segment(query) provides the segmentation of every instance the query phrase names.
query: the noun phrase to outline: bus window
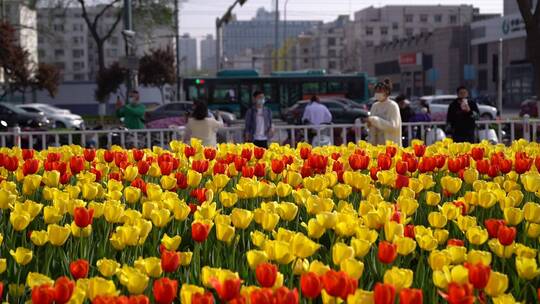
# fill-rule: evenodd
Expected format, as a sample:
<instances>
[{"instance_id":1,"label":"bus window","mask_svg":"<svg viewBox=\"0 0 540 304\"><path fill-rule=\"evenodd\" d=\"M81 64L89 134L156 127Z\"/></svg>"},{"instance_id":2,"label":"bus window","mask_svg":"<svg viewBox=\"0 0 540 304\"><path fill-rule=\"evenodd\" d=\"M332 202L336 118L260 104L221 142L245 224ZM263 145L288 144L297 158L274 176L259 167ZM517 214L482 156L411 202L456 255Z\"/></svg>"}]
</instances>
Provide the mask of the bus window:
<instances>
[{"instance_id":1,"label":"bus window","mask_svg":"<svg viewBox=\"0 0 540 304\"><path fill-rule=\"evenodd\" d=\"M216 86L213 93L213 99L215 103L232 103L237 102L237 93L236 86L232 85L216 85Z\"/></svg>"},{"instance_id":2,"label":"bus window","mask_svg":"<svg viewBox=\"0 0 540 304\"><path fill-rule=\"evenodd\" d=\"M185 97L189 100L199 100L201 99L206 100L207 96L206 87L202 87L198 86L190 85L188 89L188 96Z\"/></svg>"},{"instance_id":3,"label":"bus window","mask_svg":"<svg viewBox=\"0 0 540 304\"><path fill-rule=\"evenodd\" d=\"M243 104L251 104L252 97L252 93L249 85L241 85L240 88L240 95L239 93L240 102Z\"/></svg>"},{"instance_id":4,"label":"bus window","mask_svg":"<svg viewBox=\"0 0 540 304\"><path fill-rule=\"evenodd\" d=\"M332 82L328 82L328 93L331 94L345 94L345 87L343 82L335 81L330 81Z\"/></svg>"},{"instance_id":5,"label":"bus window","mask_svg":"<svg viewBox=\"0 0 540 304\"><path fill-rule=\"evenodd\" d=\"M319 94L319 83L315 82L311 82L313 83L303 83L302 88L303 94L306 95L310 95Z\"/></svg>"}]
</instances>

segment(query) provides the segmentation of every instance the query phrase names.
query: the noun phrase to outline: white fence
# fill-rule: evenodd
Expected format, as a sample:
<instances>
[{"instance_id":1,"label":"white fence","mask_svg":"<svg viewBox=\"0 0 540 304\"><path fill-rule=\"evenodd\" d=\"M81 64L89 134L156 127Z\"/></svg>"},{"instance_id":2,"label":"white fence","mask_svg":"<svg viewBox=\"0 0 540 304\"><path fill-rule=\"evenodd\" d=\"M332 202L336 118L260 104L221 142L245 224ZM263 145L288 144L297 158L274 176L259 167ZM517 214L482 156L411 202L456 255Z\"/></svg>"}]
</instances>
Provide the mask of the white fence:
<instances>
[{"instance_id":1,"label":"white fence","mask_svg":"<svg viewBox=\"0 0 540 304\"><path fill-rule=\"evenodd\" d=\"M115 144L126 148L159 146L166 147L171 140L184 140L184 127L173 127L175 128L157 129L127 130L123 129L100 130L36 131L23 131L19 127L7 132L0 132L0 144L5 147L17 146L31 148L44 149L50 146L58 146L70 144L76 144L87 147L110 147ZM311 142L315 141L321 144L330 144L339 145L350 142L356 142L367 137L369 131L365 125L359 124L334 124L317 127L305 125L275 125L272 142L294 146L307 139ZM540 124L540 120L525 119L517 120L478 121L477 126L477 139L489 139L494 142L509 144L516 139L523 138L530 141L538 141L537 129ZM434 132L437 128L444 131L446 124L443 122L424 122L420 123L403 123L403 145L409 145L413 139L418 138L430 143L437 140L441 140L440 132ZM243 126L222 128L218 134L218 142L226 142L239 143L243 142Z\"/></svg>"}]
</instances>

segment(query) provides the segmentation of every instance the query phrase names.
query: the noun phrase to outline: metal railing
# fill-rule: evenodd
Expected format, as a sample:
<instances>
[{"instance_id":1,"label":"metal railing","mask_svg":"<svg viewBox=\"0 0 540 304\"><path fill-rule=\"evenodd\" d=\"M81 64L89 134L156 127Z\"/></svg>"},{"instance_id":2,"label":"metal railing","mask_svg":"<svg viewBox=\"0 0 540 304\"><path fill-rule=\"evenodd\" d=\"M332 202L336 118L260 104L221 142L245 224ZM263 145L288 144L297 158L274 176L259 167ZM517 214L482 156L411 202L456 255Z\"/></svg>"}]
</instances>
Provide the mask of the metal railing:
<instances>
[{"instance_id":1,"label":"metal railing","mask_svg":"<svg viewBox=\"0 0 540 304\"><path fill-rule=\"evenodd\" d=\"M121 129L99 130L26 131L16 127L7 132L0 132L0 144L5 147L16 146L20 147L44 149L50 146L56 146L76 144L86 147L94 147L99 148L117 145L128 148L135 147L149 147L156 146L167 147L171 140L186 140L184 127L132 130ZM275 125L273 135L270 141L293 146L301 142L307 141L316 145L340 145L368 138L369 130L365 124L359 123L355 124L341 124L323 125L318 127L306 125ZM540 120L527 118L520 120L477 121L477 139L487 139L496 143L509 144L516 139L523 138L529 141L539 141L537 130L540 124ZM403 145L407 146L415 139L420 139L429 144L442 139L447 136L444 132L446 122L416 122L414 123L403 123ZM233 126L221 129L218 133L218 142L244 143L244 126Z\"/></svg>"}]
</instances>

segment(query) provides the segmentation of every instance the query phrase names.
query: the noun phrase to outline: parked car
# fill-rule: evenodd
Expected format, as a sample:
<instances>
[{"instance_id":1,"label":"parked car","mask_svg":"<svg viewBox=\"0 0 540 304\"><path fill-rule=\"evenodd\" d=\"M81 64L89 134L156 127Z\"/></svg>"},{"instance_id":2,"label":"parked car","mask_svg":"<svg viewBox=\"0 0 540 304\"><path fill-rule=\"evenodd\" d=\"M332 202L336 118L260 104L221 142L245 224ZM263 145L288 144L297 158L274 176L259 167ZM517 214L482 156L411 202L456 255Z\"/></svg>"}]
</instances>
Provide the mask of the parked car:
<instances>
[{"instance_id":1,"label":"parked car","mask_svg":"<svg viewBox=\"0 0 540 304\"><path fill-rule=\"evenodd\" d=\"M520 117L522 117L525 115L529 115L529 117L538 117L537 99L536 95L531 97L523 101L520 106Z\"/></svg>"},{"instance_id":2,"label":"parked car","mask_svg":"<svg viewBox=\"0 0 540 304\"><path fill-rule=\"evenodd\" d=\"M352 106L340 101L322 98L320 102L328 108L332 115L332 123L350 124L354 123L357 118L365 118L369 116L369 112L360 107ZM302 118L305 108L311 102L308 100L302 100L297 103L283 112L283 119L289 124L302 124Z\"/></svg>"},{"instance_id":3,"label":"parked car","mask_svg":"<svg viewBox=\"0 0 540 304\"><path fill-rule=\"evenodd\" d=\"M0 120L5 121L8 126L18 126L22 128L44 129L53 127L51 123L42 113L34 113L28 112L10 103L0 103Z\"/></svg>"},{"instance_id":4,"label":"parked car","mask_svg":"<svg viewBox=\"0 0 540 304\"><path fill-rule=\"evenodd\" d=\"M84 129L84 122L83 118L79 115L71 113L69 110L61 109L57 107L50 105L42 103L32 103L28 104L24 104L18 105L18 107L28 112L35 113L42 113L46 117L54 124L56 128L80 129Z\"/></svg>"},{"instance_id":5,"label":"parked car","mask_svg":"<svg viewBox=\"0 0 540 304\"><path fill-rule=\"evenodd\" d=\"M180 102L175 102L162 105L157 107L152 110L146 111L145 115L145 119L148 124L157 120L176 118L184 117L188 116L191 112L193 108L193 102L189 101L184 101ZM216 111L209 110L209 116L214 116L219 114L227 125L233 124L237 117L232 113L220 110L214 110Z\"/></svg>"},{"instance_id":6,"label":"parked car","mask_svg":"<svg viewBox=\"0 0 540 304\"><path fill-rule=\"evenodd\" d=\"M420 98L420 103L423 103L429 106L430 111L432 120L437 121L445 121L447 117L448 107L458 97L455 95L437 95L433 96L425 96ZM494 120L497 116L497 109L493 106L478 104L480 119L483 120Z\"/></svg>"}]
</instances>

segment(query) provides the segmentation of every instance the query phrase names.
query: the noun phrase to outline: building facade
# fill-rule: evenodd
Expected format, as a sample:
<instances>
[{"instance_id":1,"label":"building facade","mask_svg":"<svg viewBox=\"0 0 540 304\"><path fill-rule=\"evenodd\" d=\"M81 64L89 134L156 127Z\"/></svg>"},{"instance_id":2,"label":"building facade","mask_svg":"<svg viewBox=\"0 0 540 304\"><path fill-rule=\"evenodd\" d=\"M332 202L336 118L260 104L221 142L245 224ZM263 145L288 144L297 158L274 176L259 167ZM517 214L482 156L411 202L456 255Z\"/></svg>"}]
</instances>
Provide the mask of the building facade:
<instances>
[{"instance_id":1,"label":"building facade","mask_svg":"<svg viewBox=\"0 0 540 304\"><path fill-rule=\"evenodd\" d=\"M61 70L63 81L94 81L97 73L99 64L96 44L82 16L81 8L77 7L59 8L39 8L37 22L38 34L38 54L41 61L56 65ZM166 27L160 27L153 29L151 34L145 31L137 32L137 24L135 24L136 37L135 42L136 55L141 56L153 49L159 48L174 47L174 31ZM125 41L122 35L123 25L119 24L105 43L104 47L105 65L108 66L125 56ZM103 16L100 24L105 24L109 27L116 19L116 13L113 9ZM93 18L102 10L102 6L87 7L88 15ZM108 29L104 27L98 31L102 32Z\"/></svg>"},{"instance_id":2,"label":"building facade","mask_svg":"<svg viewBox=\"0 0 540 304\"><path fill-rule=\"evenodd\" d=\"M211 73L215 72L216 68L216 41L212 35L207 35L200 43L201 65L201 70L205 72L209 72Z\"/></svg>"},{"instance_id":3,"label":"building facade","mask_svg":"<svg viewBox=\"0 0 540 304\"><path fill-rule=\"evenodd\" d=\"M189 34L185 34L180 37L180 55L182 59L181 61L180 68L183 75L187 75L194 72L198 70L197 61L197 42L196 38L191 37Z\"/></svg>"},{"instance_id":4,"label":"building facade","mask_svg":"<svg viewBox=\"0 0 540 304\"><path fill-rule=\"evenodd\" d=\"M362 64L363 54L360 53L363 48L401 39L404 37L411 37L432 32L436 29L452 26L460 26L471 23L479 14L478 10L471 5L459 5L455 6L441 5L422 6L408 5L406 6L384 6L379 8L373 7L366 8L355 13L354 21L349 23L345 31L345 65L350 72L358 71Z\"/></svg>"},{"instance_id":5,"label":"building facade","mask_svg":"<svg viewBox=\"0 0 540 304\"><path fill-rule=\"evenodd\" d=\"M275 13L268 12L264 8L260 8L257 13L256 17L251 20L235 20L223 26L223 55L230 60L234 55L241 54L244 50L249 49L257 50L270 46L274 49L275 33ZM288 38L295 37L304 32L305 32L322 23L319 21L279 21L278 28L279 43L278 48L282 46L284 41Z\"/></svg>"},{"instance_id":6,"label":"building facade","mask_svg":"<svg viewBox=\"0 0 540 304\"><path fill-rule=\"evenodd\" d=\"M519 8L516 0L504 0L504 7L503 9L504 15L508 15L515 14L519 13ZM539 0L529 0L532 9L534 10L535 7Z\"/></svg>"},{"instance_id":7,"label":"building facade","mask_svg":"<svg viewBox=\"0 0 540 304\"><path fill-rule=\"evenodd\" d=\"M382 43L376 46L363 47L362 51L364 58L362 70L380 79L389 78L394 84L395 93L401 93L410 96L419 96L435 94L453 93L458 86L464 84L466 67L470 61L469 46L470 28L466 26L456 26L437 29L432 32L422 33L391 42Z\"/></svg>"}]
</instances>

